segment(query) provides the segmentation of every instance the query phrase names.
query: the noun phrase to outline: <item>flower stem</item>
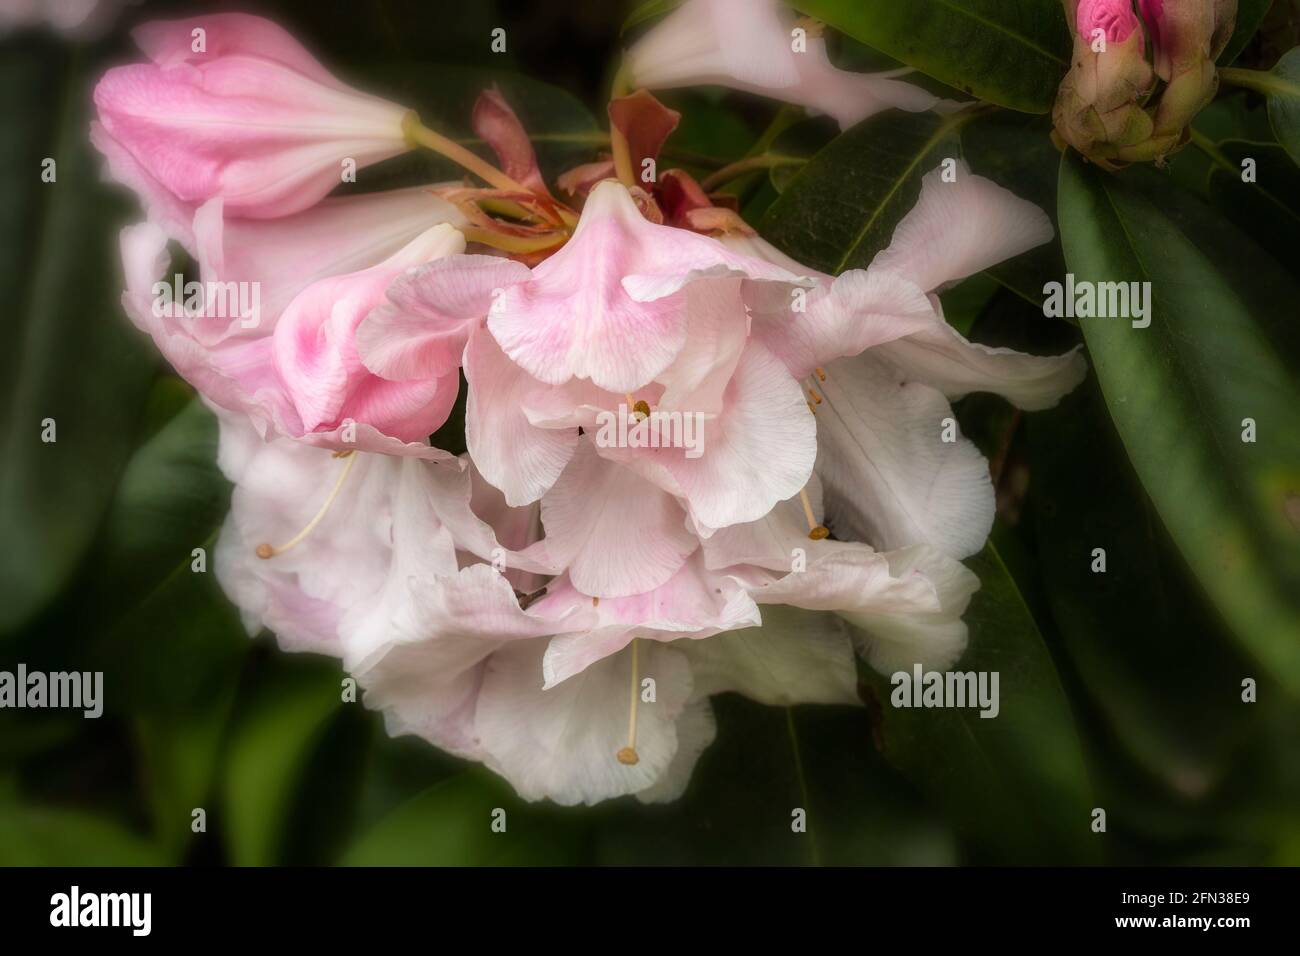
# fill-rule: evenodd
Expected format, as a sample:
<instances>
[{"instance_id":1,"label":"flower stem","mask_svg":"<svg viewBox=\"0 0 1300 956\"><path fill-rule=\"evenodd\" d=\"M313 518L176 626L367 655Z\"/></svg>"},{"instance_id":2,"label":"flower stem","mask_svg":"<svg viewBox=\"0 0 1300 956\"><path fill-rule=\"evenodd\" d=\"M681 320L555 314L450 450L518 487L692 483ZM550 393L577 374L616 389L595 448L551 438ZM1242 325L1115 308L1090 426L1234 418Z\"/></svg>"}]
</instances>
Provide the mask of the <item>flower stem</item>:
<instances>
[{"instance_id":1,"label":"flower stem","mask_svg":"<svg viewBox=\"0 0 1300 956\"><path fill-rule=\"evenodd\" d=\"M463 146L423 125L414 110L403 120L403 132L409 144L426 148L443 156L459 165L496 188L508 191L529 193L528 189Z\"/></svg>"},{"instance_id":2,"label":"flower stem","mask_svg":"<svg viewBox=\"0 0 1300 956\"><path fill-rule=\"evenodd\" d=\"M1253 90L1266 95L1279 95L1300 96L1300 85L1288 81L1272 73L1241 68L1223 68L1218 71L1220 80L1231 85Z\"/></svg>"},{"instance_id":3,"label":"flower stem","mask_svg":"<svg viewBox=\"0 0 1300 956\"><path fill-rule=\"evenodd\" d=\"M610 134L611 152L617 178L630 189L636 183L629 143L625 135L611 121ZM628 76L625 64L621 64L611 85L610 102L629 93Z\"/></svg>"},{"instance_id":4,"label":"flower stem","mask_svg":"<svg viewBox=\"0 0 1300 956\"><path fill-rule=\"evenodd\" d=\"M805 162L803 158L768 152L740 159L724 166L701 181L700 185L706 192L710 192L732 180L753 171L788 165L796 165Z\"/></svg>"}]
</instances>

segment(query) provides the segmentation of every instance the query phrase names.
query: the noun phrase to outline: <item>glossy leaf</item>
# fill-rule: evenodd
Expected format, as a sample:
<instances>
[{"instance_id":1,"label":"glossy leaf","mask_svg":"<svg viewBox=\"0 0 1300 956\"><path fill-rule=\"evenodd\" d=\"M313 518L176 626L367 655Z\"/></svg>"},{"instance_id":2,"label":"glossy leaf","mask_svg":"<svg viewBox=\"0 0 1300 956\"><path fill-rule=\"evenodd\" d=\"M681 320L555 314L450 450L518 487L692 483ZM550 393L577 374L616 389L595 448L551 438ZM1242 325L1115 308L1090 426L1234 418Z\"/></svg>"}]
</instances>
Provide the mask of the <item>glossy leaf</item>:
<instances>
[{"instance_id":1,"label":"glossy leaf","mask_svg":"<svg viewBox=\"0 0 1300 956\"><path fill-rule=\"evenodd\" d=\"M1059 83L1068 67L1071 43L1060 0L795 0L796 8L828 23L852 37L955 88L986 101L1023 112L1046 113L1051 109Z\"/></svg>"},{"instance_id":2,"label":"glossy leaf","mask_svg":"<svg viewBox=\"0 0 1300 956\"><path fill-rule=\"evenodd\" d=\"M1154 304L1150 327L1135 329L1126 318L1080 320L1107 404L1135 469L1179 549L1239 640L1293 692L1300 692L1300 509L1300 429L1295 428L1296 379L1276 350L1295 356L1296 330L1291 319L1300 289L1242 234L1150 170L1134 170L1120 177L1109 176L1068 155L1061 169L1060 215L1067 261L1077 280L1093 282L1151 282ZM1256 441L1242 440L1252 422Z\"/></svg>"},{"instance_id":3,"label":"glossy leaf","mask_svg":"<svg viewBox=\"0 0 1300 956\"><path fill-rule=\"evenodd\" d=\"M842 134L814 156L786 185L781 197L768 209L760 228L765 237L798 261L832 275L848 269L867 267L876 254L888 246L898 222L911 210L920 192L922 178L945 159L960 156L956 131L967 117L887 112L871 119Z\"/></svg>"}]
</instances>

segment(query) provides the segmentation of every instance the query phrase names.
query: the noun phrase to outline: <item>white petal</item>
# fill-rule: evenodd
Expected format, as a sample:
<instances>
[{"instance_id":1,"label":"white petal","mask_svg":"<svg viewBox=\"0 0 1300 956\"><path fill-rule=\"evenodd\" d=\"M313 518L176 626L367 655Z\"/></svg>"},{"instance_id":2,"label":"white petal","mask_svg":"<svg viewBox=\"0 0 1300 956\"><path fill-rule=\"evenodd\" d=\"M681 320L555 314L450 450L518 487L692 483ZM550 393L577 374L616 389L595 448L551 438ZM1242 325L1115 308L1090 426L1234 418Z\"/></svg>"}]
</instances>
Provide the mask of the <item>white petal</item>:
<instances>
[{"instance_id":1,"label":"white petal","mask_svg":"<svg viewBox=\"0 0 1300 956\"><path fill-rule=\"evenodd\" d=\"M531 641L505 647L488 660L474 722L487 765L509 780L521 797L528 800L550 799L562 805L588 804L648 789L669 771L678 749L676 722L691 697L691 671L682 654L650 642L638 647L639 674L656 680L657 702L639 706L636 748L640 761L634 765L621 764L615 755L627 744L632 655L629 650L601 661L578 676L549 690L542 690L541 667L542 645Z\"/></svg>"},{"instance_id":2,"label":"white petal","mask_svg":"<svg viewBox=\"0 0 1300 956\"><path fill-rule=\"evenodd\" d=\"M734 691L767 705L783 706L799 703L859 704L854 653L847 624L836 614L772 605L764 608L762 626L733 631L703 640L674 643L691 661L697 696Z\"/></svg>"},{"instance_id":3,"label":"white petal","mask_svg":"<svg viewBox=\"0 0 1300 956\"><path fill-rule=\"evenodd\" d=\"M1052 240L1055 233L1050 219L1040 208L985 178L973 174L963 161L957 165L955 182L943 182L941 167L925 175L917 204L897 226L890 246L876 257L870 268L898 273L929 293Z\"/></svg>"},{"instance_id":4,"label":"white petal","mask_svg":"<svg viewBox=\"0 0 1300 956\"><path fill-rule=\"evenodd\" d=\"M884 609L846 613L844 617L862 631L854 637L858 649L876 670L886 675L909 669L918 662L927 670L944 670L956 662L965 648L968 636L967 627L962 618L972 596L979 587L979 578L961 564L930 548L920 546L886 554L892 572L896 576L923 575L933 587L939 601L938 608L928 612L892 612Z\"/></svg>"},{"instance_id":5,"label":"white petal","mask_svg":"<svg viewBox=\"0 0 1300 956\"><path fill-rule=\"evenodd\" d=\"M938 321L928 330L880 346L873 354L895 365L907 380L921 382L939 390L952 401L972 392L990 392L1002 396L1021 409L1033 411L1052 407L1082 382L1087 373L1087 363L1079 348L1058 356L1036 356L1005 348L994 348L970 342L943 321Z\"/></svg>"},{"instance_id":6,"label":"white petal","mask_svg":"<svg viewBox=\"0 0 1300 956\"><path fill-rule=\"evenodd\" d=\"M817 410L819 437L818 473L822 479L829 523L839 537L865 541L883 550L927 542L960 559L982 549L993 522L995 507L994 492L986 461L972 443L958 435L955 442L943 441L946 420L956 421L945 396L926 385L903 381L892 369L876 360L874 352L832 363L821 386L825 401Z\"/></svg>"}]
</instances>

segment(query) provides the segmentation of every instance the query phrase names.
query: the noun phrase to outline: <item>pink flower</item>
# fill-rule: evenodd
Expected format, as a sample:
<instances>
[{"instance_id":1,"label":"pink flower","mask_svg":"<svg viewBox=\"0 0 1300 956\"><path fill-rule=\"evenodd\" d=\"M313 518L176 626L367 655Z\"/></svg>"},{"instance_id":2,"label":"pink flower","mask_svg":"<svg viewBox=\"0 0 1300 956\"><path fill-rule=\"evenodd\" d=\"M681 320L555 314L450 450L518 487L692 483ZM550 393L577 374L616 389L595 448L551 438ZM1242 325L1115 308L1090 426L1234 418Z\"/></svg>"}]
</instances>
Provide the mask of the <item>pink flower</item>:
<instances>
[{"instance_id":1,"label":"pink flower","mask_svg":"<svg viewBox=\"0 0 1300 956\"><path fill-rule=\"evenodd\" d=\"M157 221L179 238L198 207L210 199L222 199L228 217L269 218L289 215L312 206L342 181L345 160L354 161L357 168L397 155L408 148L402 126L407 109L358 92L335 79L287 33L270 21L243 14L215 14L187 19L149 23L135 30L135 39L152 62L114 68L102 78L94 93L99 116L92 138L107 157L114 176L139 192Z\"/></svg>"}]
</instances>

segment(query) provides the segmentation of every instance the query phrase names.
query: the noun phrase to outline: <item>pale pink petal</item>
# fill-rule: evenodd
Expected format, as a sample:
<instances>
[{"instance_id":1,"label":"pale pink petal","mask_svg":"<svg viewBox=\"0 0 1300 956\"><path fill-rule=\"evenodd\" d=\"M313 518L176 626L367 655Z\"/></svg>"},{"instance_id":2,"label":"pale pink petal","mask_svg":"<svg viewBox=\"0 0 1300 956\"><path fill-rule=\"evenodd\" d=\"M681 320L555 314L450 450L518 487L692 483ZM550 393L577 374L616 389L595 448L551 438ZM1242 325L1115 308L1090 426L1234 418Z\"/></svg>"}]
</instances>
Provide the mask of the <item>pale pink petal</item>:
<instances>
[{"instance_id":1,"label":"pale pink petal","mask_svg":"<svg viewBox=\"0 0 1300 956\"><path fill-rule=\"evenodd\" d=\"M590 630L556 636L550 640L542 667L546 689L575 676L596 662L621 650L637 637L669 642L683 637L695 642L725 631L756 626L761 621L758 608L742 584L729 576L708 572L697 553L669 581L652 591L623 598L605 599L594 605L591 599L566 580L553 582L535 609L554 617L571 608L583 610L594 607L597 622Z\"/></svg>"},{"instance_id":2,"label":"pale pink petal","mask_svg":"<svg viewBox=\"0 0 1300 956\"><path fill-rule=\"evenodd\" d=\"M502 491L509 506L520 506L536 501L552 487L573 455L579 441L577 428L559 430L536 427L529 419L526 410L529 401L546 388L508 359L490 335L479 333L472 336L465 352L465 373L468 385L466 416L467 447L476 465L489 482Z\"/></svg>"},{"instance_id":3,"label":"pale pink petal","mask_svg":"<svg viewBox=\"0 0 1300 956\"><path fill-rule=\"evenodd\" d=\"M698 546L698 541L686 528L686 513L673 497L623 467L599 457L590 441L582 444L558 480L542 499L542 517L550 554L569 570L570 577L578 591L601 598L622 597L649 591L667 582Z\"/></svg>"},{"instance_id":4,"label":"pale pink petal","mask_svg":"<svg viewBox=\"0 0 1300 956\"><path fill-rule=\"evenodd\" d=\"M574 236L565 247L534 269L531 281L506 289L488 320L489 328L508 356L536 378L550 384L563 384L576 375L616 393L639 389L662 373L679 354L686 340L686 299L675 293L699 278L733 275L792 282L802 279L772 265L735 254L714 239L645 221L627 189L612 180L593 188Z\"/></svg>"},{"instance_id":5,"label":"pale pink petal","mask_svg":"<svg viewBox=\"0 0 1300 956\"><path fill-rule=\"evenodd\" d=\"M390 303L371 312L357 331L357 349L365 366L376 374L392 381L438 377L451 374L458 368L471 329L485 319L497 293L530 277L529 268L513 260L481 255L453 255L428 264L397 279L386 291Z\"/></svg>"},{"instance_id":6,"label":"pale pink petal","mask_svg":"<svg viewBox=\"0 0 1300 956\"><path fill-rule=\"evenodd\" d=\"M702 532L762 518L779 502L788 499L807 484L817 452L816 427L806 396L782 363L757 342L747 345L725 393L722 414L704 422L702 440L696 433L694 450L687 446L686 416L682 418L682 441L674 446L663 437L674 433L674 427L658 424L661 447L613 447L597 433L600 454L621 462L687 502L693 522ZM652 436L641 440L647 446L652 440L657 421L653 418L634 426L638 432Z\"/></svg>"},{"instance_id":7,"label":"pale pink petal","mask_svg":"<svg viewBox=\"0 0 1300 956\"><path fill-rule=\"evenodd\" d=\"M790 571L798 554L808 554L810 528L801 497L797 495L779 503L760 519L719 529L701 542L706 568L720 570L739 565L750 565L773 570ZM815 526L824 522L823 498L820 479L814 473L805 489Z\"/></svg>"},{"instance_id":8,"label":"pale pink petal","mask_svg":"<svg viewBox=\"0 0 1300 956\"><path fill-rule=\"evenodd\" d=\"M385 301L385 289L406 269L465 248L460 232L446 224L434 227L381 264L358 273L317 281L297 296L281 316L273 334L275 369L307 432L333 429L347 419L371 425L405 442L417 441L437 429L446 419L459 384L455 370L439 379L395 382L379 378L366 369L356 351L356 328L369 313Z\"/></svg>"},{"instance_id":9,"label":"pale pink petal","mask_svg":"<svg viewBox=\"0 0 1300 956\"><path fill-rule=\"evenodd\" d=\"M522 611L507 579L487 565L476 565L449 576L408 580L410 599L405 614L390 624L387 641L351 654L344 662L365 689L364 705L383 712L390 735L415 734L454 754L489 761L491 745L480 745L481 732L475 710L484 707L489 659L516 642L526 653L540 657L545 642L526 640L552 632L559 624ZM540 666L534 686L540 689Z\"/></svg>"},{"instance_id":10,"label":"pale pink petal","mask_svg":"<svg viewBox=\"0 0 1300 956\"><path fill-rule=\"evenodd\" d=\"M911 282L895 274L874 270L851 270L809 292L802 311L796 311L796 300L787 289L770 284L750 284L745 293L753 318L753 336L777 355L796 378L805 379L830 362L932 327L935 317L929 298Z\"/></svg>"},{"instance_id":11,"label":"pale pink petal","mask_svg":"<svg viewBox=\"0 0 1300 956\"><path fill-rule=\"evenodd\" d=\"M200 208L193 221L203 281L257 284L261 321L250 330L235 322L226 334L250 335L267 334L292 298L316 280L361 271L386 260L432 226L445 222L458 227L465 224L464 216L451 204L436 196L430 186L410 188L327 199L307 211L279 219L265 220L231 219L225 216L223 201L215 198Z\"/></svg>"}]
</instances>

